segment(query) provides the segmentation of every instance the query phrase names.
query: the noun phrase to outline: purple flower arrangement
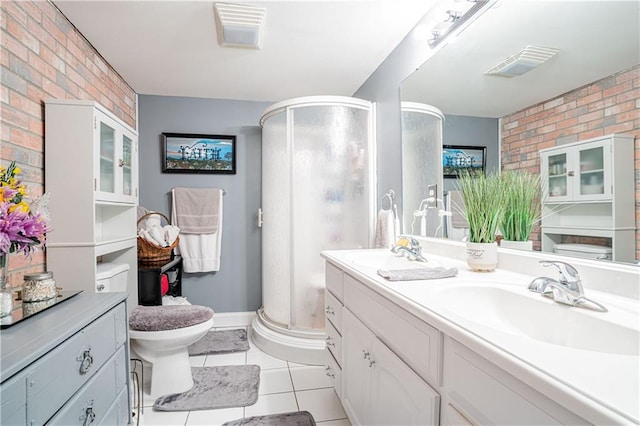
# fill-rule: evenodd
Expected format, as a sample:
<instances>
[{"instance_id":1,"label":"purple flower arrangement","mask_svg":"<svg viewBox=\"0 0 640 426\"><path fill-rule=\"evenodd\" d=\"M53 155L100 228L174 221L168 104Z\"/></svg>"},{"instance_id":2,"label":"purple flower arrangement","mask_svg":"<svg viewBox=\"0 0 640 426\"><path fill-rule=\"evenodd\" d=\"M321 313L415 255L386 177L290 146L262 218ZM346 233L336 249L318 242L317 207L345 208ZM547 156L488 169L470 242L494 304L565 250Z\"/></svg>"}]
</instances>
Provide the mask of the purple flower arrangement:
<instances>
[{"instance_id":1,"label":"purple flower arrangement","mask_svg":"<svg viewBox=\"0 0 640 426\"><path fill-rule=\"evenodd\" d=\"M28 255L35 251L39 245L45 243L45 233L50 230L48 226L49 216L46 207L47 197L46 195L30 203L27 200L26 186L16 177L21 172L13 161L8 168L0 167L0 255L5 255L9 253L23 253Z\"/></svg>"}]
</instances>

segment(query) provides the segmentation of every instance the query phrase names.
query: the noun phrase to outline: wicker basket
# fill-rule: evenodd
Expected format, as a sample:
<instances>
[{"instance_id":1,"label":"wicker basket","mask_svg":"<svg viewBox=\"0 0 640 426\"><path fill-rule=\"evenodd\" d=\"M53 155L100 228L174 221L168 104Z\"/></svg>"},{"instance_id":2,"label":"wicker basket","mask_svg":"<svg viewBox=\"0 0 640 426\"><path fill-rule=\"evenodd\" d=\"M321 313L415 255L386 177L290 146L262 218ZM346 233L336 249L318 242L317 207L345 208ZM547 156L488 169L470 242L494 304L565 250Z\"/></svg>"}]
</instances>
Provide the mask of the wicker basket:
<instances>
[{"instance_id":1,"label":"wicker basket","mask_svg":"<svg viewBox=\"0 0 640 426\"><path fill-rule=\"evenodd\" d=\"M161 247L139 236L137 238L137 253L138 261L147 264L159 264L170 260L171 258L173 249L179 244L179 237L169 246L165 247ZM163 214L159 212L154 212L152 211L145 214L138 219L137 224L147 217L156 214L164 218L169 225L170 223L169 219Z\"/></svg>"}]
</instances>

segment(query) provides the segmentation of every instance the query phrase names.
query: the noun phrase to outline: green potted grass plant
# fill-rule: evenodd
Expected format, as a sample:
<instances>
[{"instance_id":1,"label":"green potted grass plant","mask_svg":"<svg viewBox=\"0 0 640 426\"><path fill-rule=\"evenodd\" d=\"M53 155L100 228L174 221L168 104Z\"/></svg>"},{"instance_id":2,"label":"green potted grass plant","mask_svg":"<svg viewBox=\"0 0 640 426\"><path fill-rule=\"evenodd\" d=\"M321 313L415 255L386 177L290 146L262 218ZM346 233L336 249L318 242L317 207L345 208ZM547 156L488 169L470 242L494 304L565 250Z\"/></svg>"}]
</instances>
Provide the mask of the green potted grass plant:
<instances>
[{"instance_id":1,"label":"green potted grass plant","mask_svg":"<svg viewBox=\"0 0 640 426\"><path fill-rule=\"evenodd\" d=\"M501 247L524 250L532 250L532 243L529 239L533 228L539 219L541 214L541 176L522 170L508 170L503 172L501 176L504 199L504 210L499 227L503 237L500 243Z\"/></svg>"},{"instance_id":2,"label":"green potted grass plant","mask_svg":"<svg viewBox=\"0 0 640 426\"><path fill-rule=\"evenodd\" d=\"M487 176L483 173L463 171L458 177L457 186L461 192L465 207L464 214L469 226L469 235L466 248L467 254L467 262L470 268L475 271L491 271L495 269L498 263L497 254L497 244L495 240L495 236L502 219L504 197L501 176L493 174Z\"/></svg>"}]
</instances>

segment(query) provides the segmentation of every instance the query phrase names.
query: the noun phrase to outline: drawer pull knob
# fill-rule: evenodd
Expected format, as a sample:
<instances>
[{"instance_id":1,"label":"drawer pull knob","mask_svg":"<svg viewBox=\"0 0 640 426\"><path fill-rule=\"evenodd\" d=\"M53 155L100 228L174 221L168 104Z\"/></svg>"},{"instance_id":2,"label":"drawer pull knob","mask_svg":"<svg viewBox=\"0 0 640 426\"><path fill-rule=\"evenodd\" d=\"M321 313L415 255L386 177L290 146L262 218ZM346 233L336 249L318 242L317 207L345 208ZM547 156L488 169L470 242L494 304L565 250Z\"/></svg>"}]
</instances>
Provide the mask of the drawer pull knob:
<instances>
[{"instance_id":1,"label":"drawer pull knob","mask_svg":"<svg viewBox=\"0 0 640 426\"><path fill-rule=\"evenodd\" d=\"M84 407L83 411L84 410L83 414L79 417L79 419L82 423L83 426L85 426L89 425L95 421L95 417L96 417L95 413L93 411L93 400L92 400Z\"/></svg>"},{"instance_id":2,"label":"drawer pull knob","mask_svg":"<svg viewBox=\"0 0 640 426\"><path fill-rule=\"evenodd\" d=\"M92 348L87 348L89 349L84 350L81 355L76 358L76 360L80 362L79 372L82 376L83 375L87 373L91 367L93 363L93 358L90 352Z\"/></svg>"},{"instance_id":3,"label":"drawer pull knob","mask_svg":"<svg viewBox=\"0 0 640 426\"><path fill-rule=\"evenodd\" d=\"M362 351L363 355L363 359L368 359L370 357L370 353L363 349Z\"/></svg>"},{"instance_id":4,"label":"drawer pull knob","mask_svg":"<svg viewBox=\"0 0 640 426\"><path fill-rule=\"evenodd\" d=\"M369 367L372 368L375 363L375 361L371 359L369 359Z\"/></svg>"},{"instance_id":5,"label":"drawer pull knob","mask_svg":"<svg viewBox=\"0 0 640 426\"><path fill-rule=\"evenodd\" d=\"M334 315L335 317L335 313L333 309L329 306L328 305L325 309L325 312L330 315Z\"/></svg>"},{"instance_id":6,"label":"drawer pull knob","mask_svg":"<svg viewBox=\"0 0 640 426\"><path fill-rule=\"evenodd\" d=\"M335 348L336 346L337 345L333 342L331 342L327 341L326 344L328 347L332 347Z\"/></svg>"},{"instance_id":7,"label":"drawer pull knob","mask_svg":"<svg viewBox=\"0 0 640 426\"><path fill-rule=\"evenodd\" d=\"M327 370L326 375L329 377L333 379L334 377L335 379L335 373L331 372L333 371L328 371Z\"/></svg>"}]
</instances>

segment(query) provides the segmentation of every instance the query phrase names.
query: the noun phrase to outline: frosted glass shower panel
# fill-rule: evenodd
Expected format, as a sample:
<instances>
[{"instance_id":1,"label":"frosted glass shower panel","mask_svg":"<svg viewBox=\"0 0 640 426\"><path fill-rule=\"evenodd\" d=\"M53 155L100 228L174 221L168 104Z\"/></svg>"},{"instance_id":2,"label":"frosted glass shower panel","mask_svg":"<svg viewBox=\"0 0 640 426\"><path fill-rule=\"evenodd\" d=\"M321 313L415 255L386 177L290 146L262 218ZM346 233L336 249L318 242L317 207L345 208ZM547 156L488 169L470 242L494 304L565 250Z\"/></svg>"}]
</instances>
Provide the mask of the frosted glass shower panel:
<instances>
[{"instance_id":1,"label":"frosted glass shower panel","mask_svg":"<svg viewBox=\"0 0 640 426\"><path fill-rule=\"evenodd\" d=\"M440 200L436 209L429 209L426 213L426 229L421 229L420 217L415 217L414 212L419 209L422 200L428 197L427 189L428 185L438 184L438 198L442 199L443 182L442 171L442 128L443 114L438 110L428 105L409 103L403 103L402 114L402 179L404 222L405 232L432 237L442 237L441 218L437 211L443 207Z\"/></svg>"},{"instance_id":2,"label":"frosted glass shower panel","mask_svg":"<svg viewBox=\"0 0 640 426\"><path fill-rule=\"evenodd\" d=\"M263 273L263 290L268 287L269 291L263 291L263 307L270 319L281 324L289 324L290 320L291 250L291 229L289 225L292 213L288 203L290 191L290 151L287 140L286 111L283 110L268 119L263 126L263 144L262 149L263 163L272 167L263 167L262 178L262 189L264 194L272 194L262 198L263 217L265 224L262 229L263 247L262 253L263 271L269 271Z\"/></svg>"},{"instance_id":3,"label":"frosted glass shower panel","mask_svg":"<svg viewBox=\"0 0 640 426\"><path fill-rule=\"evenodd\" d=\"M340 105L330 105L301 107L292 110L293 134L292 182L293 238L292 245L298 249L293 251L292 324L295 328L324 328L324 261L319 255L320 251L330 249L368 247L369 235L369 166L368 119L369 111Z\"/></svg>"}]
</instances>

